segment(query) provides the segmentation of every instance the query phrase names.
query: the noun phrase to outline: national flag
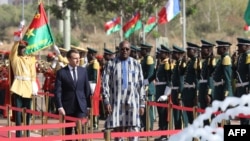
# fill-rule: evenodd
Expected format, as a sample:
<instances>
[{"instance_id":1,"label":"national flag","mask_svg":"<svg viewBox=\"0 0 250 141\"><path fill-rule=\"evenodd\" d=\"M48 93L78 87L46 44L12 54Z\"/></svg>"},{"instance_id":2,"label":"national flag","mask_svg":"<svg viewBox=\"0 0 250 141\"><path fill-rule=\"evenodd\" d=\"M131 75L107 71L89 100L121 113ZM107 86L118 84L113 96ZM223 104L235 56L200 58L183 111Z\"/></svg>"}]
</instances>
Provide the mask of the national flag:
<instances>
[{"instance_id":1,"label":"national flag","mask_svg":"<svg viewBox=\"0 0 250 141\"><path fill-rule=\"evenodd\" d=\"M144 28L144 32L146 33L151 32L151 31L157 24L156 17L155 16L151 16L151 18L150 16Z\"/></svg>"},{"instance_id":2,"label":"national flag","mask_svg":"<svg viewBox=\"0 0 250 141\"><path fill-rule=\"evenodd\" d=\"M121 28L121 21L120 17L116 17L118 18L115 18L110 21L106 22L104 26L106 34L109 35L120 30Z\"/></svg>"},{"instance_id":3,"label":"national flag","mask_svg":"<svg viewBox=\"0 0 250 141\"><path fill-rule=\"evenodd\" d=\"M176 15L180 13L180 7L179 0L168 0L168 1L164 7L162 8L158 14L158 22L159 24L163 24L168 22L172 20Z\"/></svg>"},{"instance_id":4,"label":"national flag","mask_svg":"<svg viewBox=\"0 0 250 141\"><path fill-rule=\"evenodd\" d=\"M142 26L142 22L138 19L140 19L140 13L138 12L123 26L123 30L125 38L127 38L133 33L137 30L139 30Z\"/></svg>"},{"instance_id":5,"label":"national flag","mask_svg":"<svg viewBox=\"0 0 250 141\"><path fill-rule=\"evenodd\" d=\"M24 35L23 40L27 41L28 43L28 45L25 52L27 54L31 54L38 51L48 47L54 44L54 40L49 24L48 26L48 21L46 16L46 12L45 11L42 3L40 3L38 7L38 10L34 16L34 17L29 27Z\"/></svg>"},{"instance_id":6,"label":"national flag","mask_svg":"<svg viewBox=\"0 0 250 141\"><path fill-rule=\"evenodd\" d=\"M248 6L247 7L244 15L244 19L246 23L245 27L244 25L244 30L245 30L249 31L250 29L250 0L248 2Z\"/></svg>"}]
</instances>

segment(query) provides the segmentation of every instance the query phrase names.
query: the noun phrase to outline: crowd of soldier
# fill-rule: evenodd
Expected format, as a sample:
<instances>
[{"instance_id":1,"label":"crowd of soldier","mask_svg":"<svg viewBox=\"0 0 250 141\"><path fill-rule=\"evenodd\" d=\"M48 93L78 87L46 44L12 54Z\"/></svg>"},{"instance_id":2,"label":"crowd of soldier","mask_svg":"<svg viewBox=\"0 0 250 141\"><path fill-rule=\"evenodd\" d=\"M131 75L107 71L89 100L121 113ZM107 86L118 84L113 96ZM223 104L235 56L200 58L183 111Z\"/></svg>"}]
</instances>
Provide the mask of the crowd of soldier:
<instances>
[{"instance_id":1,"label":"crowd of soldier","mask_svg":"<svg viewBox=\"0 0 250 141\"><path fill-rule=\"evenodd\" d=\"M162 103L167 103L171 102L176 105L181 105L187 107L192 107L197 106L203 109L211 105L214 100L218 100L223 101L226 97L231 96L241 97L244 94L249 94L250 60L250 51L249 53L250 40L245 38L237 38L237 51L231 57L229 53L231 43L224 41L216 41L216 44L209 42L205 40L201 40L201 46L188 41L186 50L175 45L171 47L163 44L157 47L155 57L150 56L153 46L146 43L141 43L138 48L136 45L131 45L131 51L130 56L139 61L143 70L144 82L147 92L146 101L154 101ZM98 118L106 119L105 110L102 102L101 87L98 83L99 82L106 63L114 58L118 49L114 52L104 47L104 55L98 55L98 51L92 48L83 48L71 46L72 49L77 49L80 53L80 66L87 67L90 84L93 88L92 92L96 98L93 101L93 116L94 121L93 126L97 130L99 125ZM42 63L38 63L37 71L44 74L45 80L42 87L44 92L53 93L56 71L62 68L68 63L65 57L67 50L61 48L47 54L47 60ZM7 104L3 99L8 99L7 94L9 88L9 84L8 61L8 52L1 52L1 73L0 78L1 98L1 105ZM173 109L173 115L174 125L175 129L180 129L192 123L194 119L192 112L184 112ZM168 130L167 108L157 107L158 122L159 130ZM155 107L150 106L148 115L150 120L149 125L149 130L153 130L153 123L156 118ZM49 100L48 112L58 113L54 105L53 96ZM142 130L146 130L146 112L141 116L142 126ZM249 124L249 120L240 118L241 124ZM158 139L161 140L168 139L164 135ZM94 87L99 87L100 90L94 92ZM204 122L205 126L209 124L209 119ZM214 47L218 48L215 56L214 54ZM2 113L0 113L5 116L7 114Z\"/></svg>"}]
</instances>

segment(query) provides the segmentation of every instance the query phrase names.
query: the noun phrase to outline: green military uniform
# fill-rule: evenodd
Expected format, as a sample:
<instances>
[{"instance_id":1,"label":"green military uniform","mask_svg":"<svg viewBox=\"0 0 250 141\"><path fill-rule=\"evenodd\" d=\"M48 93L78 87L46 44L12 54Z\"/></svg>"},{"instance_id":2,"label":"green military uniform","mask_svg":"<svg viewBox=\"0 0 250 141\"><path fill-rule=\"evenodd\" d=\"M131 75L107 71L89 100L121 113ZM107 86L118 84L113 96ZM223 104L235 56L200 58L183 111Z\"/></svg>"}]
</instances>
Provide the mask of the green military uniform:
<instances>
[{"instance_id":1,"label":"green military uniform","mask_svg":"<svg viewBox=\"0 0 250 141\"><path fill-rule=\"evenodd\" d=\"M159 66L156 70L156 77L155 81L156 93L155 98L156 102L165 103L167 102L165 101L159 101L159 98L163 95L167 95L171 93L165 93L165 89L168 87L170 89L171 76L171 72L172 66L171 62L169 62L169 59L166 55L166 58L161 58L163 59L159 65ZM168 115L167 108L161 107L157 107L158 115L159 119L158 122L159 130L167 130L168 128L168 124L167 117ZM161 45L161 51L160 49L161 54L166 53L171 53L171 50L165 46L163 45Z\"/></svg>"},{"instance_id":2,"label":"green military uniform","mask_svg":"<svg viewBox=\"0 0 250 141\"><path fill-rule=\"evenodd\" d=\"M198 90L197 81L198 81L197 74L197 56L195 55L189 58L191 59L187 62L187 65L185 69L184 76L184 85L182 93L182 101L185 107L192 107L196 106L196 103L195 103L197 96L197 88ZM187 43L187 49L188 51L191 49L198 51L200 47L198 45L188 42ZM194 119L193 114L193 112L186 112L188 120L188 123L192 124ZM187 121L183 121L185 122L185 125L187 125Z\"/></svg>"},{"instance_id":3,"label":"green military uniform","mask_svg":"<svg viewBox=\"0 0 250 141\"><path fill-rule=\"evenodd\" d=\"M141 61L141 63L144 79L146 79L150 78L154 74L154 70L155 64L153 57L149 55L145 55ZM155 86L153 82L150 82L147 87L148 87L147 94L147 100L150 101L154 101L155 90ZM153 130L154 114L153 108L154 107L150 106L149 111L150 124L149 126L150 130ZM143 126L145 131L146 123L146 113L145 111L143 116L141 116ZM152 48L152 46L147 44L141 44L141 48ZM141 50L142 52L142 49Z\"/></svg>"},{"instance_id":4,"label":"green military uniform","mask_svg":"<svg viewBox=\"0 0 250 141\"><path fill-rule=\"evenodd\" d=\"M172 84L172 88L171 95L172 103L175 105L180 105L181 92L183 88L184 78L184 77L180 72L180 67L185 67L185 64L180 60L175 60L175 63L172 72L172 80L171 78ZM182 127L181 110L173 109L173 111L174 125L175 129L181 129ZM179 47L175 45L173 45L173 54L178 53L185 53L185 51Z\"/></svg>"},{"instance_id":5,"label":"green military uniform","mask_svg":"<svg viewBox=\"0 0 250 141\"><path fill-rule=\"evenodd\" d=\"M96 60L98 59L92 59L94 60L89 60L90 62L88 64L87 68L88 78L91 86L91 83L97 84L98 78L99 76L98 75L100 67L100 65L98 61ZM94 94L95 90L94 91L92 87L91 89L93 95L92 99L93 117L93 123L94 129L98 129L99 121L99 104L100 98L99 100L100 92L99 94L95 93ZM88 53L92 53L96 54L97 52L97 51L91 48L86 48L88 49ZM98 109L98 110L96 109L97 107Z\"/></svg>"},{"instance_id":6,"label":"green military uniform","mask_svg":"<svg viewBox=\"0 0 250 141\"><path fill-rule=\"evenodd\" d=\"M235 71L236 77L236 88L235 95L236 97L240 97L245 94L247 94L249 93L250 83L250 52L249 48L250 44L250 40L249 39L241 38L237 38L238 42L237 46L239 47L238 51L242 50L242 48L247 48L249 49L245 49L242 53L241 51L237 60L236 73ZM240 118L241 124L242 125L248 125L249 123L249 119L243 119L245 118L241 119Z\"/></svg>"},{"instance_id":7,"label":"green military uniform","mask_svg":"<svg viewBox=\"0 0 250 141\"><path fill-rule=\"evenodd\" d=\"M213 56L211 52L209 52L211 53L207 55L209 56L203 56L201 57L205 59L202 60L201 69L199 73L198 72L199 86L199 93L198 97L200 108L204 109L209 106L211 101L208 103L207 98L208 96L211 97L213 90L213 82L212 75L211 75L214 70L216 62L215 63L215 59ZM205 50L212 49L215 45L207 41L203 40L201 40L202 46L201 44L202 51ZM204 123L204 125L209 125L209 120L205 120Z\"/></svg>"},{"instance_id":8,"label":"green military uniform","mask_svg":"<svg viewBox=\"0 0 250 141\"><path fill-rule=\"evenodd\" d=\"M213 100L217 100L222 101L228 96L232 96L232 85L231 81L232 77L232 67L231 58L229 55L229 53L225 52L227 53L222 54L217 63L213 74L214 88ZM221 41L216 41L217 45L218 44L217 48L222 47L230 47L231 45L232 44L227 42Z\"/></svg>"}]
</instances>

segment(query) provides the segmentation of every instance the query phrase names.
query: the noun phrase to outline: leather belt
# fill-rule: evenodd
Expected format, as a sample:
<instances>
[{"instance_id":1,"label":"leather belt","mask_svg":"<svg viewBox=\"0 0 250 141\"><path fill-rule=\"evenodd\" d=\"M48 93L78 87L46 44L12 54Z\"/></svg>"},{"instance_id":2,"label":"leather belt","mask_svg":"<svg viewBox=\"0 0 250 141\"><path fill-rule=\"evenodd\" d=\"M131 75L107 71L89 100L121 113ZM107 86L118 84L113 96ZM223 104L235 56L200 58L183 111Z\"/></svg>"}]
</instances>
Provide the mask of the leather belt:
<instances>
[{"instance_id":1,"label":"leather belt","mask_svg":"<svg viewBox=\"0 0 250 141\"><path fill-rule=\"evenodd\" d=\"M194 83L192 84L184 83L184 88L195 88L195 84Z\"/></svg>"},{"instance_id":2,"label":"leather belt","mask_svg":"<svg viewBox=\"0 0 250 141\"><path fill-rule=\"evenodd\" d=\"M224 84L224 81L222 80L218 82L214 81L214 86L219 86Z\"/></svg>"},{"instance_id":3,"label":"leather belt","mask_svg":"<svg viewBox=\"0 0 250 141\"><path fill-rule=\"evenodd\" d=\"M32 79L30 77L20 76L15 76L15 79L20 80L26 81L30 81Z\"/></svg>"},{"instance_id":4,"label":"leather belt","mask_svg":"<svg viewBox=\"0 0 250 141\"><path fill-rule=\"evenodd\" d=\"M198 83L207 83L208 81L203 79L198 81L200 82Z\"/></svg>"},{"instance_id":5,"label":"leather belt","mask_svg":"<svg viewBox=\"0 0 250 141\"><path fill-rule=\"evenodd\" d=\"M250 83L248 82L243 82L241 83L236 83L236 87L243 87L248 85Z\"/></svg>"},{"instance_id":6,"label":"leather belt","mask_svg":"<svg viewBox=\"0 0 250 141\"><path fill-rule=\"evenodd\" d=\"M165 82L155 82L155 85L164 85L168 83Z\"/></svg>"}]
</instances>

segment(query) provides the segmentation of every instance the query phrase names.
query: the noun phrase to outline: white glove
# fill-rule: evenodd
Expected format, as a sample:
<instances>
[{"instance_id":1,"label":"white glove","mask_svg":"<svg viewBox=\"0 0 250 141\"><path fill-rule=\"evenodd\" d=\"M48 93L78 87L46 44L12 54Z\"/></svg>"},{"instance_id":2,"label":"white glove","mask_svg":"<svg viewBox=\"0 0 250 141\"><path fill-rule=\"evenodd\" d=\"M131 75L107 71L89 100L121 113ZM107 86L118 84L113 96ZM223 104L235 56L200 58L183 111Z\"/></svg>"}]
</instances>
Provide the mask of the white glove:
<instances>
[{"instance_id":1,"label":"white glove","mask_svg":"<svg viewBox=\"0 0 250 141\"><path fill-rule=\"evenodd\" d=\"M32 81L32 95L38 95L38 86L36 81Z\"/></svg>"},{"instance_id":2,"label":"white glove","mask_svg":"<svg viewBox=\"0 0 250 141\"><path fill-rule=\"evenodd\" d=\"M51 66L54 70L55 69L58 61L54 59L51 64Z\"/></svg>"},{"instance_id":3,"label":"white glove","mask_svg":"<svg viewBox=\"0 0 250 141\"><path fill-rule=\"evenodd\" d=\"M59 108L58 107L58 112L63 115L66 115L65 111L63 107Z\"/></svg>"},{"instance_id":4,"label":"white glove","mask_svg":"<svg viewBox=\"0 0 250 141\"><path fill-rule=\"evenodd\" d=\"M20 41L22 37L22 31L24 27L25 23L24 19L22 22L21 20L18 31L14 32L14 41Z\"/></svg>"},{"instance_id":5,"label":"white glove","mask_svg":"<svg viewBox=\"0 0 250 141\"><path fill-rule=\"evenodd\" d=\"M148 85L149 83L148 79L144 79L143 81L143 85Z\"/></svg>"},{"instance_id":6,"label":"white glove","mask_svg":"<svg viewBox=\"0 0 250 141\"><path fill-rule=\"evenodd\" d=\"M94 94L95 89L96 85L97 84L90 81L89 82L90 84L91 94Z\"/></svg>"},{"instance_id":7,"label":"white glove","mask_svg":"<svg viewBox=\"0 0 250 141\"><path fill-rule=\"evenodd\" d=\"M53 47L54 51L58 57L59 54L60 56L60 51L58 47L55 45Z\"/></svg>"},{"instance_id":8,"label":"white glove","mask_svg":"<svg viewBox=\"0 0 250 141\"><path fill-rule=\"evenodd\" d=\"M168 97L168 95L163 95L159 97L157 101L159 102L166 101L167 101Z\"/></svg>"},{"instance_id":9,"label":"white glove","mask_svg":"<svg viewBox=\"0 0 250 141\"><path fill-rule=\"evenodd\" d=\"M166 86L164 93L164 95L168 95L167 96L171 94L171 88L168 86Z\"/></svg>"}]
</instances>

